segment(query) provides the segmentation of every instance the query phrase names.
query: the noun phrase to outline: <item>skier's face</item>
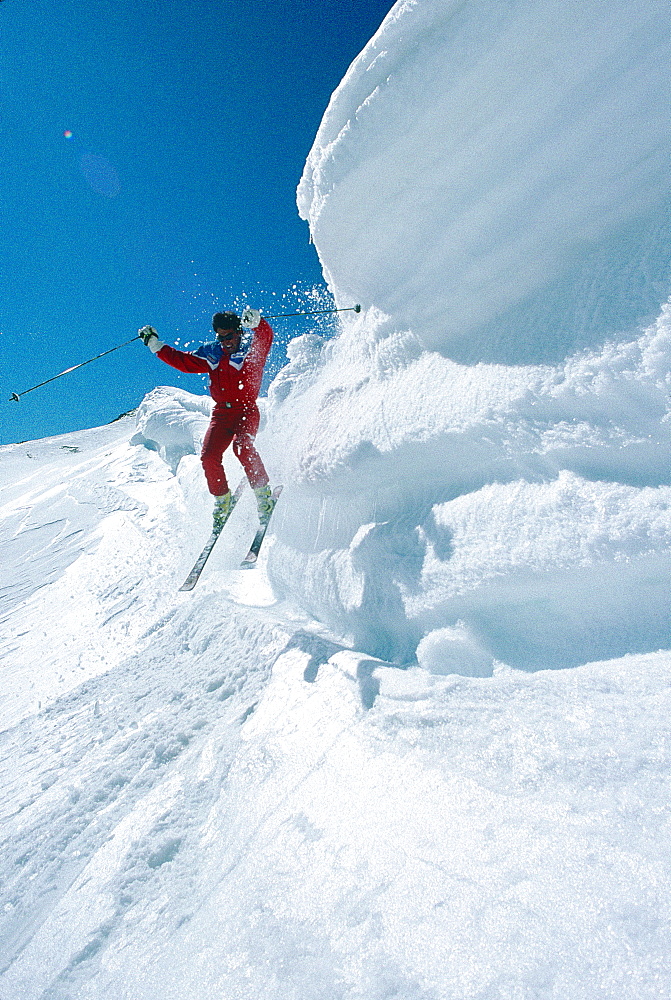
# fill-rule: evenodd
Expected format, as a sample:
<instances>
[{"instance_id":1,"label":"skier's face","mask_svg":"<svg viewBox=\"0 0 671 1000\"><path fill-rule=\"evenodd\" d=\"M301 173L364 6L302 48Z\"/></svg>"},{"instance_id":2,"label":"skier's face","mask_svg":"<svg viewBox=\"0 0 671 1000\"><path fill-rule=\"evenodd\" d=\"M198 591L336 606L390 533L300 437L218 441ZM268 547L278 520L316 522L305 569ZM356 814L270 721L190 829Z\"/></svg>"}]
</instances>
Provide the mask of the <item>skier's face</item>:
<instances>
[{"instance_id":1,"label":"skier's face","mask_svg":"<svg viewBox=\"0 0 671 1000\"><path fill-rule=\"evenodd\" d=\"M239 330L233 329L224 329L218 328L216 331L217 337L226 353L233 354L239 346L241 337Z\"/></svg>"}]
</instances>

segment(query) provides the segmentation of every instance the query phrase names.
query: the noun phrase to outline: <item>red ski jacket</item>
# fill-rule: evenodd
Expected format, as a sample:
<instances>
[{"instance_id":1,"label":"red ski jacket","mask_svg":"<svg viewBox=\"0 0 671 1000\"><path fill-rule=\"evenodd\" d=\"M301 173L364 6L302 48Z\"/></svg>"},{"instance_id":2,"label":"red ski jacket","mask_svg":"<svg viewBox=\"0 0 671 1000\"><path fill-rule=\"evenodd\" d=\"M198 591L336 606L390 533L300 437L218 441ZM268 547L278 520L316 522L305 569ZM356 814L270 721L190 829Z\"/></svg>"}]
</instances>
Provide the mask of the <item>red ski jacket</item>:
<instances>
[{"instance_id":1,"label":"red ski jacket","mask_svg":"<svg viewBox=\"0 0 671 1000\"><path fill-rule=\"evenodd\" d=\"M203 345L194 353L184 352L167 345L163 346L157 355L160 359L176 369L186 373L206 373L210 375L210 393L215 402L246 406L254 405L260 390L264 367L273 341L273 331L267 321L263 319L255 330L250 343L241 346L237 353L229 356L218 341Z\"/></svg>"}]
</instances>

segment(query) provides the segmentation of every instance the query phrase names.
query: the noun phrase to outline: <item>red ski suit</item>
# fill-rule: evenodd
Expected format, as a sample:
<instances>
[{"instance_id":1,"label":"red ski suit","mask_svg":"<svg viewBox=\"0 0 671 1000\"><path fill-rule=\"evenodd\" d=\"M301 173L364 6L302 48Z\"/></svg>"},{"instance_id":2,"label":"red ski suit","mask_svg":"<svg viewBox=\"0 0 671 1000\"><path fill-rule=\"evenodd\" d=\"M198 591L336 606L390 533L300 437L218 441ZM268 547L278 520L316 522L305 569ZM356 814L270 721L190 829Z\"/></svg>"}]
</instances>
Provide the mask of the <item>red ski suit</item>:
<instances>
[{"instance_id":1,"label":"red ski suit","mask_svg":"<svg viewBox=\"0 0 671 1000\"><path fill-rule=\"evenodd\" d=\"M203 442L201 460L210 493L217 497L225 494L229 489L222 461L223 454L231 444L253 488L268 485L269 478L253 443L261 420L256 401L260 390L264 367L272 344L273 330L264 318L253 332L251 344L232 355L225 352L219 342L205 344L192 354L164 345L156 355L164 362L185 373L205 373L210 375L210 393L215 402L211 420Z\"/></svg>"}]
</instances>

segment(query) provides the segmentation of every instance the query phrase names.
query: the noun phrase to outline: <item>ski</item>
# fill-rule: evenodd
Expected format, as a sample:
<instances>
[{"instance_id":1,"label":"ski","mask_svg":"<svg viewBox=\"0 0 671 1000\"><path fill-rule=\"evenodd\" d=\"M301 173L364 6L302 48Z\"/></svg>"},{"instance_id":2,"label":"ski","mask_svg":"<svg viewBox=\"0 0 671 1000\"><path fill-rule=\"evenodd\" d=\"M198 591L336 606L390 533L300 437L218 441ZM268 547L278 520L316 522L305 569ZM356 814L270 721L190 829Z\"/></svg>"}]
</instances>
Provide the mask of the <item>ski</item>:
<instances>
[{"instance_id":1,"label":"ski","mask_svg":"<svg viewBox=\"0 0 671 1000\"><path fill-rule=\"evenodd\" d=\"M218 530L214 530L210 536L192 569L184 583L179 589L182 591L189 591L193 590L198 581L204 567L224 526L229 518L236 504L243 492L247 481L246 477L240 483L233 494L231 500L231 505L227 517Z\"/></svg>"},{"instance_id":2,"label":"ski","mask_svg":"<svg viewBox=\"0 0 671 1000\"><path fill-rule=\"evenodd\" d=\"M258 528L255 537L245 558L241 564L241 569L248 569L252 568L256 565L261 547L267 531L268 525L278 499L282 491L283 487L279 485L272 492L271 499L273 507L267 521Z\"/></svg>"}]
</instances>

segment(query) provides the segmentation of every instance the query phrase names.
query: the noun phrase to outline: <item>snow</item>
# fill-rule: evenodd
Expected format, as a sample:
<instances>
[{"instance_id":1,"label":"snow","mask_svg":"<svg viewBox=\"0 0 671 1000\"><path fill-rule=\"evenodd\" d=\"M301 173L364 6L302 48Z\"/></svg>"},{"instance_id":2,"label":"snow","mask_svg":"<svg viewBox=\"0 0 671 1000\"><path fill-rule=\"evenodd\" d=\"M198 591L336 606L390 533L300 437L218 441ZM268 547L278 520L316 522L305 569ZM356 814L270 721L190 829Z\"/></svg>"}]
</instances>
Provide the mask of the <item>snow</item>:
<instances>
[{"instance_id":1,"label":"snow","mask_svg":"<svg viewBox=\"0 0 671 1000\"><path fill-rule=\"evenodd\" d=\"M572 347L593 345L653 317L668 293L671 180L668 168L671 40L668 5L647 0L406 0L399 0L334 93L307 161L299 191L299 210L309 225L338 305L376 306L403 328L411 328L427 346L460 361L559 362Z\"/></svg>"},{"instance_id":2,"label":"snow","mask_svg":"<svg viewBox=\"0 0 671 1000\"><path fill-rule=\"evenodd\" d=\"M465 627L476 644L493 659L526 669L575 666L586 661L667 647L671 628L668 590L671 531L670 427L671 309L666 304L656 322L630 340L573 355L557 366L464 366L421 348L412 331L388 332L387 321L369 313L350 323L337 341L298 343L292 360L271 386L265 441L281 461L275 473L289 483L286 502L278 511L268 569L275 591L299 603L358 649L400 664L413 661L419 641L432 629ZM635 609L644 603L644 619Z\"/></svg>"},{"instance_id":3,"label":"snow","mask_svg":"<svg viewBox=\"0 0 671 1000\"><path fill-rule=\"evenodd\" d=\"M246 490L192 594L178 591L208 534L211 507L198 457L212 402L182 389L158 387L129 415L106 427L0 448L0 642L3 695L0 705L0 996L9 1000L322 1000L665 1000L670 994L671 613L668 596L671 561L671 285L663 236L668 210L668 77L669 12L662 4L453 3L401 0L333 94L298 193L338 304L363 303L361 315L345 314L339 337L297 336L264 401L258 445L273 479L285 486L257 569L239 570L256 524L253 495ZM241 467L227 455L227 474L237 485Z\"/></svg>"}]
</instances>

